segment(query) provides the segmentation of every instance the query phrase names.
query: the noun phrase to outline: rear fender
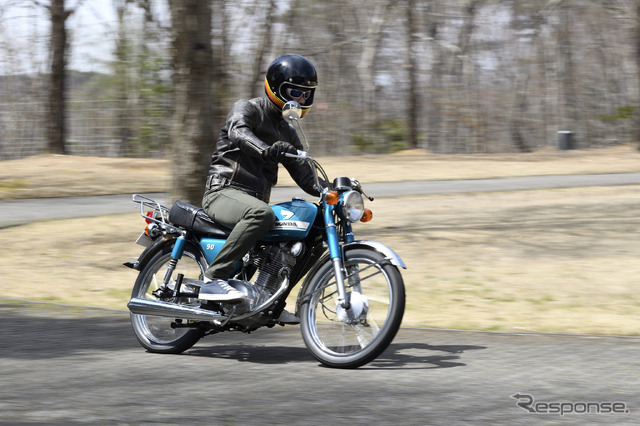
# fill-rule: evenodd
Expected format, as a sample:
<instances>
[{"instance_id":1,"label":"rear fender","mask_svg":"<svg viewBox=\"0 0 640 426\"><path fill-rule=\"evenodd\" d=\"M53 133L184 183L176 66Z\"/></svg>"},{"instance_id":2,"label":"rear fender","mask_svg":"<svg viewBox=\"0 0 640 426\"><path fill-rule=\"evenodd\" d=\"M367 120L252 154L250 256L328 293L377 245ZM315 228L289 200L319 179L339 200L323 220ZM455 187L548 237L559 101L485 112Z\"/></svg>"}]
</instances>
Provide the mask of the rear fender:
<instances>
[{"instance_id":1,"label":"rear fender","mask_svg":"<svg viewBox=\"0 0 640 426\"><path fill-rule=\"evenodd\" d=\"M157 253L162 251L166 247L172 246L174 243L176 238L172 238L166 239L162 238L158 238L140 254L137 260L124 263L123 265L136 270L141 271L146 265Z\"/></svg>"}]
</instances>

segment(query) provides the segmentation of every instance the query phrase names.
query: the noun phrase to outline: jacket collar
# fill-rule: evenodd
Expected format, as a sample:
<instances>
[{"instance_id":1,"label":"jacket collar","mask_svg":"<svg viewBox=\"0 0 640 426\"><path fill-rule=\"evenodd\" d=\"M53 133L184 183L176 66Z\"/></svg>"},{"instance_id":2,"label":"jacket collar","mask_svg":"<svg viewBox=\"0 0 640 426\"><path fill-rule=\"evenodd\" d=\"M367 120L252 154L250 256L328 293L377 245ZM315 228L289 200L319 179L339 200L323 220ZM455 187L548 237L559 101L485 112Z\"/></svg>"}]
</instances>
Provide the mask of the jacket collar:
<instances>
[{"instance_id":1,"label":"jacket collar","mask_svg":"<svg viewBox=\"0 0 640 426\"><path fill-rule=\"evenodd\" d=\"M273 121L277 123L281 122L283 120L282 113L278 108L273 105L273 104L265 94L262 98L262 101L265 106L267 116Z\"/></svg>"}]
</instances>

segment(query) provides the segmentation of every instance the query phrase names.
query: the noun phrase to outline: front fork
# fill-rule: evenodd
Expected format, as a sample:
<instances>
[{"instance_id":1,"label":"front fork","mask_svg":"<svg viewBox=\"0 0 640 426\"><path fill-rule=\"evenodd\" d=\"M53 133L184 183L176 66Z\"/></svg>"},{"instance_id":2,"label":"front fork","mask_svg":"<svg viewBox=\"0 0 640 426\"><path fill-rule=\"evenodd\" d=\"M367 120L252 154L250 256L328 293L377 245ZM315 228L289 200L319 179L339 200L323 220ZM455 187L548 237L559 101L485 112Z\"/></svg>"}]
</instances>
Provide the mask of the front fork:
<instances>
[{"instance_id":1,"label":"front fork","mask_svg":"<svg viewBox=\"0 0 640 426\"><path fill-rule=\"evenodd\" d=\"M339 243L339 237L334 218L334 210L335 206L324 203L324 217L330 255L333 265L335 274L338 293L338 304L346 310L350 308L350 301L346 290L343 255L343 250ZM349 223L345 220L345 243L353 242L353 234Z\"/></svg>"}]
</instances>

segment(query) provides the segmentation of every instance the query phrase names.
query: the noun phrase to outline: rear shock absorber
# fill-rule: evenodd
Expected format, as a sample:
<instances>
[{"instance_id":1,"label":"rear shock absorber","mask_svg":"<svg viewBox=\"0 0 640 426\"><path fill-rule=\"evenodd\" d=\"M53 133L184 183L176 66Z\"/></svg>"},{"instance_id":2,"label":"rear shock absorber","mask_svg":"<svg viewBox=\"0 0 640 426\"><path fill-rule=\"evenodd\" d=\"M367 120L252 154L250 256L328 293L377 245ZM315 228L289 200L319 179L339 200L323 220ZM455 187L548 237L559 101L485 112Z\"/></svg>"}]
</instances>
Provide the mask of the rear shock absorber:
<instances>
[{"instance_id":1,"label":"rear shock absorber","mask_svg":"<svg viewBox=\"0 0 640 426\"><path fill-rule=\"evenodd\" d=\"M182 256L186 243L186 239L184 235L180 235L176 240L171 254L171 259L168 265L165 277L164 278L163 283L165 287L168 285L175 270L178 262Z\"/></svg>"}]
</instances>

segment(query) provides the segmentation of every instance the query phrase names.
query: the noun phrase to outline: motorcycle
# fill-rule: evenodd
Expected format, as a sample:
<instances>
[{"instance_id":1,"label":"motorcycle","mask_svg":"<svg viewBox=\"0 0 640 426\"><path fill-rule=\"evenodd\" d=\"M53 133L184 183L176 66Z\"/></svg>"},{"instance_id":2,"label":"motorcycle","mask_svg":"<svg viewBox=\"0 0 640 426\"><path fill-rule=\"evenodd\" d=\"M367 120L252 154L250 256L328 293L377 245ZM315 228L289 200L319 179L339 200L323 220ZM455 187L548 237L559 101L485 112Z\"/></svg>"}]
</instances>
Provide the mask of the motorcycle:
<instances>
[{"instance_id":1,"label":"motorcycle","mask_svg":"<svg viewBox=\"0 0 640 426\"><path fill-rule=\"evenodd\" d=\"M345 177L334 178L331 188L322 188L320 177L329 183L327 175L318 162L308 155L309 144L300 125L301 107L292 100L283 107L283 117L296 125L308 149L289 156L309 164L315 176L315 183L321 194L317 204L298 198L271 206L277 218L273 227L238 263L229 284L247 295L246 299L238 303L223 303L198 300L198 293L206 268L218 253L230 231L212 220L202 209L178 200L169 208L141 194L133 194L147 225L136 242L146 247L136 260L124 264L139 271L128 306L134 331L139 342L146 350L156 353L180 353L190 348L204 336L227 331L251 332L259 328L283 325L278 319L292 290L302 281L295 303L295 313L299 316L302 338L313 356L325 366L340 368L357 368L375 359L388 347L400 327L405 307L405 290L400 268L407 267L393 250L379 242L355 239L352 225L359 221L366 222L372 219L372 211L364 207L363 196L372 201L357 180Z\"/></svg>"}]
</instances>

